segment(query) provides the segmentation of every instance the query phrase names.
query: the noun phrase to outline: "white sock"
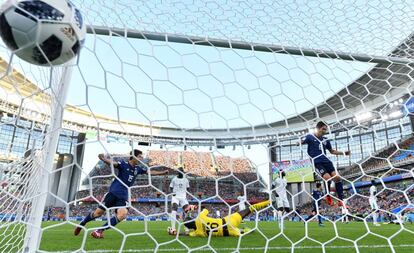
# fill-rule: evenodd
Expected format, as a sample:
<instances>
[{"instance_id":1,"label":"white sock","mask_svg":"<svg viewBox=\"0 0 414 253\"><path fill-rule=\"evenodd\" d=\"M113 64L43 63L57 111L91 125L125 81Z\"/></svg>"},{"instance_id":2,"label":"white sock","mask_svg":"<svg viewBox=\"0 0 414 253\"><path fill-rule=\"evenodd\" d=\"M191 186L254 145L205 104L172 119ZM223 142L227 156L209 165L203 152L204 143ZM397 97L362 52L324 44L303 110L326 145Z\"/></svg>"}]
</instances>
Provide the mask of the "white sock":
<instances>
[{"instance_id":1,"label":"white sock","mask_svg":"<svg viewBox=\"0 0 414 253\"><path fill-rule=\"evenodd\" d=\"M372 216L373 216L373 223L376 224L377 224L377 214L375 211Z\"/></svg>"},{"instance_id":2,"label":"white sock","mask_svg":"<svg viewBox=\"0 0 414 253\"><path fill-rule=\"evenodd\" d=\"M281 222L283 214L283 212L281 211L277 211L277 216L278 222Z\"/></svg>"},{"instance_id":3,"label":"white sock","mask_svg":"<svg viewBox=\"0 0 414 253\"><path fill-rule=\"evenodd\" d=\"M282 229L283 227L283 211L278 211L277 214L278 218L279 228Z\"/></svg>"},{"instance_id":4,"label":"white sock","mask_svg":"<svg viewBox=\"0 0 414 253\"><path fill-rule=\"evenodd\" d=\"M178 211L172 211L171 214L171 228L175 229L176 220L177 212Z\"/></svg>"},{"instance_id":5,"label":"white sock","mask_svg":"<svg viewBox=\"0 0 414 253\"><path fill-rule=\"evenodd\" d=\"M329 189L329 191L331 194L332 196L334 192L333 189L335 189L335 181L331 181Z\"/></svg>"}]
</instances>

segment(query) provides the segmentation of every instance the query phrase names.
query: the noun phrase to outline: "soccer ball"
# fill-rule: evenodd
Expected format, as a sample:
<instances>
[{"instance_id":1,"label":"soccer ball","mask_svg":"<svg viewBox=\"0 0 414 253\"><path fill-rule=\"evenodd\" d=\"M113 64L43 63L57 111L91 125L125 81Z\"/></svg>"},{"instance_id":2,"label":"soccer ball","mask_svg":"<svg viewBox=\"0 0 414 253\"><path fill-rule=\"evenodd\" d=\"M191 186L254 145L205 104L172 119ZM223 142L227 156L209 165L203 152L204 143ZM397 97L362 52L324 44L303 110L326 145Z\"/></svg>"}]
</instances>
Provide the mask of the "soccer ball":
<instances>
[{"instance_id":1,"label":"soccer ball","mask_svg":"<svg viewBox=\"0 0 414 253\"><path fill-rule=\"evenodd\" d=\"M170 227L168 227L167 230L168 234L171 235L176 235L177 233L176 229L174 229Z\"/></svg>"},{"instance_id":2,"label":"soccer ball","mask_svg":"<svg viewBox=\"0 0 414 253\"><path fill-rule=\"evenodd\" d=\"M83 44L86 32L86 27L80 12L69 0L7 0L0 8L0 35L6 46L22 59L30 63L43 66L58 65L68 62L78 54Z\"/></svg>"}]
</instances>

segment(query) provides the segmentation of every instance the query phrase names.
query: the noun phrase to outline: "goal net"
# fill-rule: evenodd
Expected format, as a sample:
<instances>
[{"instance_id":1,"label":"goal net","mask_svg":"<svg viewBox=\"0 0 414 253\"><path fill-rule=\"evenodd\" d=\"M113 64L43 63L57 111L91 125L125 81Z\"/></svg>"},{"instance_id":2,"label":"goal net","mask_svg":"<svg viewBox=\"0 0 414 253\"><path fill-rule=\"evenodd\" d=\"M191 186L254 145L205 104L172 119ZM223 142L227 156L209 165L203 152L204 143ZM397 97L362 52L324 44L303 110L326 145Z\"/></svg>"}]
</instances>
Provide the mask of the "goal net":
<instances>
[{"instance_id":1,"label":"goal net","mask_svg":"<svg viewBox=\"0 0 414 253\"><path fill-rule=\"evenodd\" d=\"M315 1L311 3L259 1L92 1L75 0L75 4L81 11L89 30L79 56L71 63L63 66L39 67L26 63L0 44L0 252L276 252L366 252L372 248L377 252L403 252L414 247L410 241L414 233L414 156L414 118L412 36L414 4L409 2L389 3L385 1ZM112 205L109 198L115 181L127 189L127 197ZM181 179L181 167L188 182L183 198L174 193L174 182ZM326 125L325 141L316 127L319 121ZM205 209L215 222L199 220ZM130 181L121 174L133 168L121 166L134 166ZM311 142L317 142L316 156ZM270 205L259 205L269 199Z\"/></svg>"}]
</instances>

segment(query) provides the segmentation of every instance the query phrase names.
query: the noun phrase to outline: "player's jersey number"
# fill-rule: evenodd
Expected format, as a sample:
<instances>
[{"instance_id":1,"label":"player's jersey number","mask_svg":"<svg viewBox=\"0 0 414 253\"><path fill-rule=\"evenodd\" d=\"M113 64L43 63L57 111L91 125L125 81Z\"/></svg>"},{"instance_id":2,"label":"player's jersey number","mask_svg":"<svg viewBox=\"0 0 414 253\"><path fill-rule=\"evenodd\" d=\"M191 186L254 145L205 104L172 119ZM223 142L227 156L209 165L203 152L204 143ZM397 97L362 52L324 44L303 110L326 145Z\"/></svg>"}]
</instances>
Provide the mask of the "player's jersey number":
<instances>
[{"instance_id":1,"label":"player's jersey number","mask_svg":"<svg viewBox=\"0 0 414 253\"><path fill-rule=\"evenodd\" d=\"M206 229L206 233L210 233L211 230L214 230L211 232L215 232L219 231L217 229L219 226L219 224L214 222L212 223L207 222L206 225L207 223Z\"/></svg>"}]
</instances>

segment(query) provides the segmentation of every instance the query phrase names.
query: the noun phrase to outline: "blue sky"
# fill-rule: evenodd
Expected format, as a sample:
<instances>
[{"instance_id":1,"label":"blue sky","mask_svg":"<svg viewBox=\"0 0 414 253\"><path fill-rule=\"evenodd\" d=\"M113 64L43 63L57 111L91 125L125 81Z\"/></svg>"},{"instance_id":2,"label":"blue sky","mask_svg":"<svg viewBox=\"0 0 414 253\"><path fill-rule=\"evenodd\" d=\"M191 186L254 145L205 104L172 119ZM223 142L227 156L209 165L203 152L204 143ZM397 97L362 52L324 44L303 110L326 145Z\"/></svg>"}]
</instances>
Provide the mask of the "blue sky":
<instances>
[{"instance_id":1,"label":"blue sky","mask_svg":"<svg viewBox=\"0 0 414 253\"><path fill-rule=\"evenodd\" d=\"M158 42L146 40L129 40L113 37L89 36L80 59L80 70L74 74L74 91L88 88L88 95L102 98L96 101L88 99L88 104L95 113L103 112L116 118L163 126L183 128L228 128L269 123L290 117L313 107L328 98L367 71L373 65L366 63L350 62L277 54ZM83 12L87 22L94 25L163 33L177 34L299 47L385 56L410 34L414 23L414 3L410 1L401 1L390 4L375 0L350 2L341 0L327 1L200 1L142 1L120 0L91 5L90 1L74 1ZM68 102L79 105L85 104L87 97L78 97ZM84 80L78 80L81 74Z\"/></svg>"},{"instance_id":2,"label":"blue sky","mask_svg":"<svg viewBox=\"0 0 414 253\"><path fill-rule=\"evenodd\" d=\"M371 68L373 64L259 52L225 49L202 46L197 46L113 37L99 36L89 36L80 57L79 66L74 72L67 103L88 109L96 113L123 120L165 126L183 128L220 128L246 126L268 123L287 118L309 109L335 94Z\"/></svg>"}]
</instances>

